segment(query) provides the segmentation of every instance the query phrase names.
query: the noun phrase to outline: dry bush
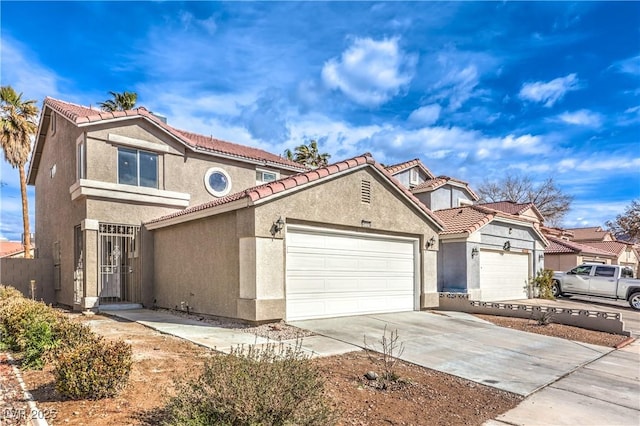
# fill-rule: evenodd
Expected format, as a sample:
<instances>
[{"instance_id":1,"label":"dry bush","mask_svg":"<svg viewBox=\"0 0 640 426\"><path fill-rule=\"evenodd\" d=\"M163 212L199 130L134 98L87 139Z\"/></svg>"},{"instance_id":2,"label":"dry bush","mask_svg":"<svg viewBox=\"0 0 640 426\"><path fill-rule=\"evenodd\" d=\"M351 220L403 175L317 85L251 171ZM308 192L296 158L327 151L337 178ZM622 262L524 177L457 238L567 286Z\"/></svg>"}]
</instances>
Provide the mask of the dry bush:
<instances>
[{"instance_id":1,"label":"dry bush","mask_svg":"<svg viewBox=\"0 0 640 426\"><path fill-rule=\"evenodd\" d=\"M171 399L167 407L168 418L164 424L171 425L283 425L287 424L304 425L325 425L335 423L335 417L324 391L324 382L319 373L300 349L299 344L294 348L281 344L270 343L260 348L252 346L235 348L230 355L222 355L214 357L205 364L204 371L198 378L177 383L177 395Z\"/></svg>"}]
</instances>

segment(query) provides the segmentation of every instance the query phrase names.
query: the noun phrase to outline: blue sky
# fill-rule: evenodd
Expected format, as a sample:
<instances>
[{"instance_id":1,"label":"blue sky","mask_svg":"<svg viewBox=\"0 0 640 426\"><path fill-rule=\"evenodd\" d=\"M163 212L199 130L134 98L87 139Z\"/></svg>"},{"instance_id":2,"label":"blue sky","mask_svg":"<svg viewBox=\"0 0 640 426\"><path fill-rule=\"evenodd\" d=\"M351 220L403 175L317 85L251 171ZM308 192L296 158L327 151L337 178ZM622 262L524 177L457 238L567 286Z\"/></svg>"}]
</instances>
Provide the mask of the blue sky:
<instances>
[{"instance_id":1,"label":"blue sky","mask_svg":"<svg viewBox=\"0 0 640 426\"><path fill-rule=\"evenodd\" d=\"M446 175L469 181L473 187L511 172L529 175L536 181L552 176L563 190L576 198L564 226L597 226L614 217L640 195L640 2L398 2L386 3L350 2L111 2L1 2L2 85L8 84L41 103L45 95L89 106L107 99L109 91L137 91L140 105L166 116L173 126L281 153L285 149L315 138L335 161L370 151L378 161L389 164L418 157L437 175ZM17 172L2 163L2 211L0 237L16 239L21 235L21 222ZM34 207L32 187L30 209Z\"/></svg>"}]
</instances>

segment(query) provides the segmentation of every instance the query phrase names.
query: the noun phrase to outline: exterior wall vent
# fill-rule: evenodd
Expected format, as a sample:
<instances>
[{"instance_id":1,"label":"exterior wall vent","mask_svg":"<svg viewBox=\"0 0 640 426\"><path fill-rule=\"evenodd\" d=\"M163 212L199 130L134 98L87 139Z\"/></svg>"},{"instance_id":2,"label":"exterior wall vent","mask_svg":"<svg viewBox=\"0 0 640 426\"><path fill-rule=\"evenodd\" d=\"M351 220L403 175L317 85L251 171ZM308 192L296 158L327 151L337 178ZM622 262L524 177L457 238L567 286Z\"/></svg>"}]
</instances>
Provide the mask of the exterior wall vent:
<instances>
[{"instance_id":1,"label":"exterior wall vent","mask_svg":"<svg viewBox=\"0 0 640 426\"><path fill-rule=\"evenodd\" d=\"M370 204L371 202L371 182L368 180L362 180L361 183L361 200L363 203Z\"/></svg>"}]
</instances>

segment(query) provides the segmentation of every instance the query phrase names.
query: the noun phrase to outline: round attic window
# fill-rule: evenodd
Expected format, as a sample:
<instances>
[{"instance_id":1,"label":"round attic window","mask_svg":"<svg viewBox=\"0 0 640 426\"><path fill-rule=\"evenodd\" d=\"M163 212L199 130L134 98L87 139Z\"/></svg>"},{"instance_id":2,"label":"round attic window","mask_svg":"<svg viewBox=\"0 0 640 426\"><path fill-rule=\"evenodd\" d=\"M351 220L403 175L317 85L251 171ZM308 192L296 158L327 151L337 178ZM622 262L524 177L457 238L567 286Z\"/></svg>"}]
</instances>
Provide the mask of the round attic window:
<instances>
[{"instance_id":1,"label":"round attic window","mask_svg":"<svg viewBox=\"0 0 640 426\"><path fill-rule=\"evenodd\" d=\"M210 194L217 197L221 197L227 195L231 188L231 180L227 172L220 168L215 167L207 170L204 177L204 183L207 190Z\"/></svg>"}]
</instances>

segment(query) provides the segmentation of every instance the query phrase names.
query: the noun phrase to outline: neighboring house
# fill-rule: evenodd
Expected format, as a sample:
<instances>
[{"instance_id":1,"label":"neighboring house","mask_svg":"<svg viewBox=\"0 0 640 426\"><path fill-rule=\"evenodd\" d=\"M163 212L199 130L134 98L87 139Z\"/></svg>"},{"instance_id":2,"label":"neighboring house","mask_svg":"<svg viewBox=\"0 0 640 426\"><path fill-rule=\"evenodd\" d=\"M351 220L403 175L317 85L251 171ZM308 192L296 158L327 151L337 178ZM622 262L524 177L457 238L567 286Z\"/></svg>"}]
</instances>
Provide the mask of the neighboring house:
<instances>
[{"instance_id":1,"label":"neighboring house","mask_svg":"<svg viewBox=\"0 0 640 426\"><path fill-rule=\"evenodd\" d=\"M438 290L444 292L467 292L472 300L495 301L528 298L527 288L528 280L544 267L544 251L548 242L534 223L524 218L481 206L464 206L433 212L445 225L446 229L440 233L440 248L438 254Z\"/></svg>"},{"instance_id":2,"label":"neighboring house","mask_svg":"<svg viewBox=\"0 0 640 426\"><path fill-rule=\"evenodd\" d=\"M541 226L544 222L544 218L536 206L532 203L518 203L511 201L502 201L498 202L484 203L478 205L504 212L513 215L532 221L537 226Z\"/></svg>"},{"instance_id":3,"label":"neighboring house","mask_svg":"<svg viewBox=\"0 0 640 426\"><path fill-rule=\"evenodd\" d=\"M0 258L24 258L25 251L22 242L10 241L0 241ZM32 258L34 254L34 249L32 246L31 252Z\"/></svg>"},{"instance_id":4,"label":"neighboring house","mask_svg":"<svg viewBox=\"0 0 640 426\"><path fill-rule=\"evenodd\" d=\"M616 256L611 263L615 265L627 266L632 269L635 273L638 269L640 261L635 250L634 249L633 244L617 241L600 241L596 242L587 242L583 244L612 253Z\"/></svg>"},{"instance_id":5,"label":"neighboring house","mask_svg":"<svg viewBox=\"0 0 640 426\"><path fill-rule=\"evenodd\" d=\"M412 193L431 210L439 210L474 204L479 198L469 186L467 182L445 176L439 176L435 178L427 180L411 189Z\"/></svg>"},{"instance_id":6,"label":"neighboring house","mask_svg":"<svg viewBox=\"0 0 640 426\"><path fill-rule=\"evenodd\" d=\"M616 260L616 255L608 251L597 248L586 244L568 240L548 234L546 236L550 244L545 250L545 264L547 268L556 271L567 271L574 267L586 262L591 263L611 264Z\"/></svg>"},{"instance_id":7,"label":"neighboring house","mask_svg":"<svg viewBox=\"0 0 640 426\"><path fill-rule=\"evenodd\" d=\"M596 227L576 228L569 228L566 230L574 234L570 240L583 243L588 242L596 242L615 241L614 236L608 231L604 230L600 226Z\"/></svg>"},{"instance_id":8,"label":"neighboring house","mask_svg":"<svg viewBox=\"0 0 640 426\"><path fill-rule=\"evenodd\" d=\"M421 184L427 180L433 179L435 177L427 167L417 158L412 160L385 167L387 171L406 188L411 189Z\"/></svg>"},{"instance_id":9,"label":"neighboring house","mask_svg":"<svg viewBox=\"0 0 640 426\"><path fill-rule=\"evenodd\" d=\"M255 322L418 309L439 305L436 285L437 235L444 228L439 219L367 154L313 171L271 153L176 129L143 108L122 112L104 112L48 98L44 103L27 182L36 186L36 229L40 256L53 259L56 301L82 310L113 302L132 302L247 320Z\"/></svg>"}]
</instances>

